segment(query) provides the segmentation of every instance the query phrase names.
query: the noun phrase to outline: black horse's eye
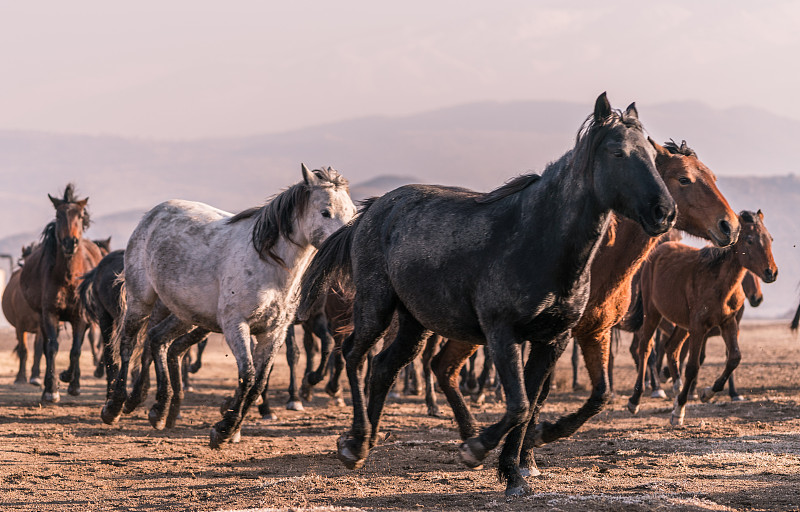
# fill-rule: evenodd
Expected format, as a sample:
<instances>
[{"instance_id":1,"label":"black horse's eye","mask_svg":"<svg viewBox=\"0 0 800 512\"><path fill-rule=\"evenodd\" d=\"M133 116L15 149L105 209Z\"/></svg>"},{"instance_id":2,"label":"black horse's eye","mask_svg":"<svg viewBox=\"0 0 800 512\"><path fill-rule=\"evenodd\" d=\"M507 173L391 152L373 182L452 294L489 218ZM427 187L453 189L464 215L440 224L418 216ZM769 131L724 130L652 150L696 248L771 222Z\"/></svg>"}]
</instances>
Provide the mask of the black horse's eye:
<instances>
[{"instance_id":1,"label":"black horse's eye","mask_svg":"<svg viewBox=\"0 0 800 512\"><path fill-rule=\"evenodd\" d=\"M623 157L624 155L624 151L621 149L617 149L613 151L613 155L617 157Z\"/></svg>"},{"instance_id":2,"label":"black horse's eye","mask_svg":"<svg viewBox=\"0 0 800 512\"><path fill-rule=\"evenodd\" d=\"M752 236L748 236L746 239L747 244L752 245L753 243L753 238Z\"/></svg>"},{"instance_id":3,"label":"black horse's eye","mask_svg":"<svg viewBox=\"0 0 800 512\"><path fill-rule=\"evenodd\" d=\"M681 185L688 185L692 182L691 181L688 177L683 176L685 177L680 177L678 180Z\"/></svg>"},{"instance_id":4,"label":"black horse's eye","mask_svg":"<svg viewBox=\"0 0 800 512\"><path fill-rule=\"evenodd\" d=\"M321 211L321 215L326 218L331 218L331 213L330 211L326 209Z\"/></svg>"}]
</instances>

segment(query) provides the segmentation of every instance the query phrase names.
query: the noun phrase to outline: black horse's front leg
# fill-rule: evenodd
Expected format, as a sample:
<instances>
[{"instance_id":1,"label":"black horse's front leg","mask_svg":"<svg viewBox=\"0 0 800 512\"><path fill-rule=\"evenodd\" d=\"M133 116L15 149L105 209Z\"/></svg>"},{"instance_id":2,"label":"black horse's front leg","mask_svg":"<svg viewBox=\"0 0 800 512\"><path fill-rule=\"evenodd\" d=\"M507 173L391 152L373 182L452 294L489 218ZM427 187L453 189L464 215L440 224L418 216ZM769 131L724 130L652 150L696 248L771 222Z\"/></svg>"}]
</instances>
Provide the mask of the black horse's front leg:
<instances>
[{"instance_id":1,"label":"black horse's front leg","mask_svg":"<svg viewBox=\"0 0 800 512\"><path fill-rule=\"evenodd\" d=\"M58 389L58 382L55 376L55 358L58 351L58 320L55 315L45 311L41 313L41 332L43 335L43 352L45 359L45 370L44 387L42 398L42 403L56 403L60 401L60 395Z\"/></svg>"}]
</instances>

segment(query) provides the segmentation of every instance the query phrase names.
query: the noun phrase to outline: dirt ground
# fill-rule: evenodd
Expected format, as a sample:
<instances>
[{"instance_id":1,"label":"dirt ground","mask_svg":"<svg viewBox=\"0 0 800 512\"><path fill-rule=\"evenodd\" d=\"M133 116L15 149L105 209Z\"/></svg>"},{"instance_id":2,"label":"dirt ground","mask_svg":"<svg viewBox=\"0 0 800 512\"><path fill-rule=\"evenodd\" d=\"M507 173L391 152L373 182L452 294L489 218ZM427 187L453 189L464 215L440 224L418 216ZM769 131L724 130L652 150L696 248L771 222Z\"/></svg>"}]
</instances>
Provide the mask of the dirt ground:
<instances>
[{"instance_id":1,"label":"dirt ground","mask_svg":"<svg viewBox=\"0 0 800 512\"><path fill-rule=\"evenodd\" d=\"M203 367L193 380L196 391L188 394L179 423L173 431L153 431L146 419L146 409L140 409L111 427L100 422L104 383L91 376L91 356L86 350L82 359L82 396L70 397L63 388L60 405L41 407L39 388L12 385L16 370L11 330L0 330L0 510L223 510L265 507L277 509L466 510L798 510L800 498L800 340L793 338L785 324L749 323L742 330L743 361L737 373L739 386L750 400L730 403L726 393L711 404L690 403L684 429L669 428L670 400L643 398L641 413L634 417L624 407L632 386L633 370L624 338L616 375L619 397L572 438L536 450L542 476L531 480L533 495L507 500L496 477L496 452L488 458L485 470L469 470L459 462L457 433L448 407L444 406L445 418L427 418L421 397L404 398L386 407L383 428L392 435L372 452L364 468L350 472L334 457L335 438L349 426L349 408L328 407L328 398L320 391L304 412L285 411L287 372L283 357L273 375L272 398L281 419L266 423L252 410L242 429L242 442L216 451L207 447L209 427L219 419L218 404L233 391L237 378L233 359L221 337L211 338ZM560 360L556 388L545 408L546 420L578 408L589 392L572 392L568 356ZM721 370L724 348L719 338L710 341L706 365L701 369L700 385L708 385ZM484 423L499 418L503 404L488 403L473 409ZM69 344L63 342L58 360L58 370L65 368Z\"/></svg>"}]
</instances>

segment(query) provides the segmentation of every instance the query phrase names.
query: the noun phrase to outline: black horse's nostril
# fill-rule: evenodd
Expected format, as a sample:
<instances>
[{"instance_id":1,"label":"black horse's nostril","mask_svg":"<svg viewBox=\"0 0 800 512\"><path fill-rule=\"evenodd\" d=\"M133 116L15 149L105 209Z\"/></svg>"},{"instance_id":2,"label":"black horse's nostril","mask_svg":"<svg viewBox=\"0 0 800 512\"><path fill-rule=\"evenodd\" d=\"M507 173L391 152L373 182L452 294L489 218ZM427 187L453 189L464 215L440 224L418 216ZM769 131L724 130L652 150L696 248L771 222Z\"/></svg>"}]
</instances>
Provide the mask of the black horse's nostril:
<instances>
[{"instance_id":1,"label":"black horse's nostril","mask_svg":"<svg viewBox=\"0 0 800 512\"><path fill-rule=\"evenodd\" d=\"M769 283L773 282L777 279L777 275L778 273L777 268L773 273L772 269L768 268L764 271L765 281Z\"/></svg>"},{"instance_id":2,"label":"black horse's nostril","mask_svg":"<svg viewBox=\"0 0 800 512\"><path fill-rule=\"evenodd\" d=\"M665 223L668 213L667 209L662 206L662 205L658 204L654 206L652 211L653 215L653 219L655 223L660 225Z\"/></svg>"},{"instance_id":3,"label":"black horse's nostril","mask_svg":"<svg viewBox=\"0 0 800 512\"><path fill-rule=\"evenodd\" d=\"M674 208L667 219L669 224L674 224L677 216L677 208Z\"/></svg>"},{"instance_id":4,"label":"black horse's nostril","mask_svg":"<svg viewBox=\"0 0 800 512\"><path fill-rule=\"evenodd\" d=\"M726 220L720 220L718 224L721 233L727 237L731 237L732 229L730 223Z\"/></svg>"}]
</instances>

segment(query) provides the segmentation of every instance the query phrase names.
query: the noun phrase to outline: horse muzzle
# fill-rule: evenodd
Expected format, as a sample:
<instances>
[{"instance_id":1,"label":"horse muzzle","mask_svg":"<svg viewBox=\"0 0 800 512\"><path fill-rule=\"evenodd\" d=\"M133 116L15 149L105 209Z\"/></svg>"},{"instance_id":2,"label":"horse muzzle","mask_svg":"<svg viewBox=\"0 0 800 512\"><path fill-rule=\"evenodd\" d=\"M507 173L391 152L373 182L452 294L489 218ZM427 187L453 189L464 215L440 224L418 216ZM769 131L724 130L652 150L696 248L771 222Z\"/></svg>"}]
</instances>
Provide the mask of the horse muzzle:
<instances>
[{"instance_id":1,"label":"horse muzzle","mask_svg":"<svg viewBox=\"0 0 800 512\"><path fill-rule=\"evenodd\" d=\"M75 237L71 237L62 240L61 242L62 250L65 256L69 257L74 255L78 247L79 243L79 239Z\"/></svg>"}]
</instances>

